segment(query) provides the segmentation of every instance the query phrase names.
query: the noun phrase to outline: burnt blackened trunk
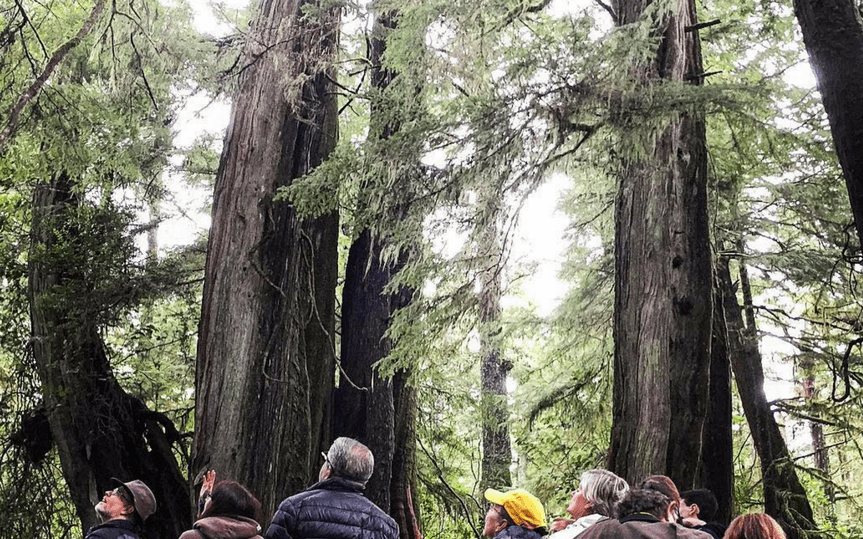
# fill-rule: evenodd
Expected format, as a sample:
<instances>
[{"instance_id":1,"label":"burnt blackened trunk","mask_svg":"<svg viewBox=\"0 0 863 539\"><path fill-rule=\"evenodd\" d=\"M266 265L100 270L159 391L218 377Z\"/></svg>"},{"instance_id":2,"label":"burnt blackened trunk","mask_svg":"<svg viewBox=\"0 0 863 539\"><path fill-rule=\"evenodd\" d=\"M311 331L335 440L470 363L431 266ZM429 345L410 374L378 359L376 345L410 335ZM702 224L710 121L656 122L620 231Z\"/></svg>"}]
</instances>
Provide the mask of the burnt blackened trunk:
<instances>
[{"instance_id":1,"label":"burnt blackened trunk","mask_svg":"<svg viewBox=\"0 0 863 539\"><path fill-rule=\"evenodd\" d=\"M615 215L614 409L610 461L610 468L630 482L636 484L649 474L666 473L683 490L699 481L703 430L707 412L711 330L712 270L708 231L705 123L700 114L685 112L659 130L644 152L648 156L642 160L624 160L621 167ZM646 88L667 81L702 81L700 44L697 33L685 29L697 23L694 0L682 0L660 20L656 33L663 38L652 63L631 68L638 83ZM635 0L619 0L613 4L621 26L638 22L650 2ZM626 138L629 111L620 110L621 133Z\"/></svg>"},{"instance_id":2,"label":"burnt blackened trunk","mask_svg":"<svg viewBox=\"0 0 863 539\"><path fill-rule=\"evenodd\" d=\"M852 212L861 246L863 246L863 27L857 5L851 0L794 0L794 8L818 83L818 87L829 121L838 159L844 174Z\"/></svg>"},{"instance_id":3,"label":"burnt blackened trunk","mask_svg":"<svg viewBox=\"0 0 863 539\"><path fill-rule=\"evenodd\" d=\"M727 258L721 256L717 263L717 281L722 293L728 340L728 351L744 411L761 465L765 506L765 512L774 517L784 529L789 539L807 538L806 532L817 530L806 492L798 480L795 466L764 393L764 377L761 358L756 341L747 334L755 329L744 327L742 310L738 302Z\"/></svg>"},{"instance_id":4,"label":"burnt blackened trunk","mask_svg":"<svg viewBox=\"0 0 863 539\"><path fill-rule=\"evenodd\" d=\"M326 444L322 438L332 386L337 217L332 212L313 220L303 220L289 202L275 199L279 187L287 186L323 162L334 147L337 139L337 109L331 65L337 48L340 8L302 0L270 0L260 3L243 56L243 68L216 180L199 334L196 379L196 424L192 473L214 468L220 477L234 479L246 485L259 498L266 513L273 510L281 499L307 486L319 461L317 450Z\"/></svg>"},{"instance_id":5,"label":"burnt blackened trunk","mask_svg":"<svg viewBox=\"0 0 863 539\"><path fill-rule=\"evenodd\" d=\"M118 235L114 222L102 218L103 208L80 211L85 205L75 193L74 182L64 173L49 184L39 184L34 192L29 265L29 292L33 348L52 437L58 449L62 470L84 530L100 522L93 508L106 491L114 488L110 480L113 476L124 480L141 479L151 488L160 509L147 521L145 529L149 537L175 537L191 526L191 507L186 492L186 484L174 457L173 448L180 438L171 421L161 414L149 410L141 400L125 392L114 377L100 332L108 306L95 301L102 285L100 274L117 270L113 268L96 269L104 250L117 245L109 239ZM110 294L112 301L120 301L116 295Z\"/></svg>"}]
</instances>

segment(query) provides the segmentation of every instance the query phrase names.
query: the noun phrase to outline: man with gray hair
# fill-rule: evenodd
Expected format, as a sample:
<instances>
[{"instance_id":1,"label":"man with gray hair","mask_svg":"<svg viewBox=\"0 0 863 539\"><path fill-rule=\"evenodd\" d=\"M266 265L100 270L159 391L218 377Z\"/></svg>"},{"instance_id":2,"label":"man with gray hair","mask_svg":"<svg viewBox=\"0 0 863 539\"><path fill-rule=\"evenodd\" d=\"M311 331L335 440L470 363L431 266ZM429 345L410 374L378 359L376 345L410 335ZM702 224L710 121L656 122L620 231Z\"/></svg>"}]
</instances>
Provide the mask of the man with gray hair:
<instances>
[{"instance_id":1,"label":"man with gray hair","mask_svg":"<svg viewBox=\"0 0 863 539\"><path fill-rule=\"evenodd\" d=\"M398 539L398 528L395 521L362 494L366 484L373 472L374 458L368 447L351 438L341 437L335 440L327 452L323 454L324 462L319 473L319 481L307 489L284 500L279 506L265 535L265 539Z\"/></svg>"}]
</instances>

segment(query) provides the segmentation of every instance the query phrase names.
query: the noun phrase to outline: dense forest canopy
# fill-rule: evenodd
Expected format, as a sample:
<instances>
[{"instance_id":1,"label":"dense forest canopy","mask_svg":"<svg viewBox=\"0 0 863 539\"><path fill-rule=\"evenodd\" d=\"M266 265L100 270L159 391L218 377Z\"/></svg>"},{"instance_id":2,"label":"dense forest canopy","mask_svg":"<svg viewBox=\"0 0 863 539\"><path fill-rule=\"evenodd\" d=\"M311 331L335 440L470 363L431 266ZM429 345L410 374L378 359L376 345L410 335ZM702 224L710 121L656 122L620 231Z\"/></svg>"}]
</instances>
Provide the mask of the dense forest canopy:
<instances>
[{"instance_id":1,"label":"dense forest canopy","mask_svg":"<svg viewBox=\"0 0 863 539\"><path fill-rule=\"evenodd\" d=\"M398 521L403 539L479 536L483 488L525 487L542 500L550 517L562 514L583 470L607 466L633 482L650 473L667 473L684 488L708 486L719 495L722 518L760 510L776 516L791 537L861 537L862 401L860 177L853 120L863 113L849 82L863 58L860 6L837 0L832 21L817 17L819 2L647 0L575 2L539 0L281 0L237 6L157 0L16 1L0 6L0 400L0 537L69 537L98 522L92 508L113 477L144 479L161 504L146 531L153 537L176 537L192 524L195 496L206 468L248 485L271 514L279 500L311 483L332 438L350 434L372 447L378 464L367 494ZM844 40L829 42L825 26L843 30Z\"/></svg>"}]
</instances>

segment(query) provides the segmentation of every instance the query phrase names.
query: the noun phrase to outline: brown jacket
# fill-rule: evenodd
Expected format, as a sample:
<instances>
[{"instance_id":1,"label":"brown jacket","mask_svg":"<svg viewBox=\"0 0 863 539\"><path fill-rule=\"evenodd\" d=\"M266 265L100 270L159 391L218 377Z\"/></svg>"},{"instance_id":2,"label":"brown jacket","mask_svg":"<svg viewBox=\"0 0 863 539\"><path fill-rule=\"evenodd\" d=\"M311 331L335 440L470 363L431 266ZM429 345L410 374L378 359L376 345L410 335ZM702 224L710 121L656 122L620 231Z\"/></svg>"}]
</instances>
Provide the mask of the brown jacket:
<instances>
[{"instance_id":1,"label":"brown jacket","mask_svg":"<svg viewBox=\"0 0 863 539\"><path fill-rule=\"evenodd\" d=\"M185 532L181 535L179 539L262 539L260 535L260 528L257 522L251 519L240 516L216 516L203 518L195 522L192 529Z\"/></svg>"},{"instance_id":2,"label":"brown jacket","mask_svg":"<svg viewBox=\"0 0 863 539\"><path fill-rule=\"evenodd\" d=\"M703 532L670 523L659 521L652 516L636 514L617 520L606 520L592 525L579 535L577 539L712 539L709 535Z\"/></svg>"}]
</instances>

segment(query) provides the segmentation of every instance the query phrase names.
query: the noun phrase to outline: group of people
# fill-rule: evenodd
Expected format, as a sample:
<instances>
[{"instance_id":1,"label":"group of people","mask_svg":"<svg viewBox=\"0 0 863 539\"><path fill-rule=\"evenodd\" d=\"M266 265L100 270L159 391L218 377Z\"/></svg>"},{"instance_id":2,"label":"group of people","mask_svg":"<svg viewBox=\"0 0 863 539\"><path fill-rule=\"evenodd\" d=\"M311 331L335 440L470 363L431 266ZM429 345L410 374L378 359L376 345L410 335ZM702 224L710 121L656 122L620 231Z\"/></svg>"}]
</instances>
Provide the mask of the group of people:
<instances>
[{"instance_id":1,"label":"group of people","mask_svg":"<svg viewBox=\"0 0 863 539\"><path fill-rule=\"evenodd\" d=\"M670 539L786 539L784 532L775 520L763 513L743 515L737 518L727 527L712 521L718 509L717 499L709 490L702 489L680 492L670 478L660 475L648 477L636 488L630 488L626 481L606 469L593 469L583 474L566 510L570 517L553 519L549 528L545 527L546 518L542 503L533 495L521 488L504 493L493 489L485 491L485 498L492 504L485 517L483 535L493 539L539 539L551 531L550 539Z\"/></svg>"},{"instance_id":2,"label":"group of people","mask_svg":"<svg viewBox=\"0 0 863 539\"><path fill-rule=\"evenodd\" d=\"M716 539L785 539L784 533L772 518L764 514L745 515L735 519L727 529L711 521L717 509L716 497L704 489L680 493L672 481L666 476L650 476L636 488L630 488L626 481L607 470L595 469L583 474L566 510L571 518L554 519L548 527L542 502L522 488L505 492L489 489L484 493L490 507L484 518L483 535L492 539L540 539L550 533L549 539ZM335 440L327 452L316 484L282 501L263 537L260 525L263 516L260 502L245 487L234 481L216 481L216 473L210 470L204 477L198 504L199 519L178 539L398 539L399 531L396 522L362 494L374 468L374 458L368 447L351 438L342 437ZM156 511L156 500L150 489L140 480L125 482L117 481L117 488L106 493L95 509L102 523L89 530L85 539L139 539L143 522Z\"/></svg>"}]
</instances>

